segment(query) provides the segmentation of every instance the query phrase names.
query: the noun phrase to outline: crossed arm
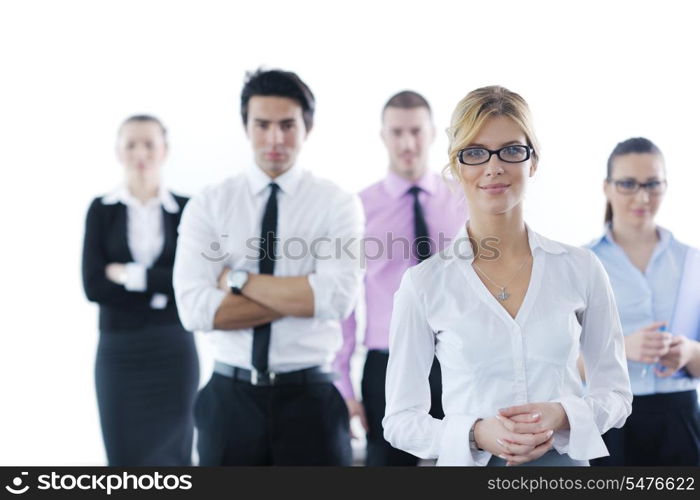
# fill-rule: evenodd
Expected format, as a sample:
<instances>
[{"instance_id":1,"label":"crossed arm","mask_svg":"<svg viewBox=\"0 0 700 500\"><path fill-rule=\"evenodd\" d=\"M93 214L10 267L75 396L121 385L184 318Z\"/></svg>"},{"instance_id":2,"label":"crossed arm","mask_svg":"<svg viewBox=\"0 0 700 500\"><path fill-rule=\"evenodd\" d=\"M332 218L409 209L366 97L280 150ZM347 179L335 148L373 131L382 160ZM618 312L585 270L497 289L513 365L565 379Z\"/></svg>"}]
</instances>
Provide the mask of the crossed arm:
<instances>
[{"instance_id":1,"label":"crossed arm","mask_svg":"<svg viewBox=\"0 0 700 500\"><path fill-rule=\"evenodd\" d=\"M227 268L225 263L206 253L220 233L212 225L213 216L206 205L203 197L193 198L185 208L180 225L173 275L173 283L179 315L185 329L190 331L235 330L246 329L288 316L337 320L346 317L353 308L362 277L359 255L359 250L363 224L361 208L357 199L348 195L330 213L329 227L333 228L336 239L343 243L349 240L348 252L337 255L329 253L330 258L318 259L311 274L294 276L276 276L251 273L239 296L232 294L226 282ZM240 259L227 261L243 269L253 267Z\"/></svg>"},{"instance_id":2,"label":"crossed arm","mask_svg":"<svg viewBox=\"0 0 700 500\"><path fill-rule=\"evenodd\" d=\"M241 291L241 295L235 295L230 292L226 280L229 269L225 267L219 277L218 284L219 288L227 292L214 317L214 329L226 330L250 328L279 319L285 316L310 317L314 316L314 301L313 292L306 276L284 277L277 277L269 275L250 274L248 280Z\"/></svg>"}]
</instances>

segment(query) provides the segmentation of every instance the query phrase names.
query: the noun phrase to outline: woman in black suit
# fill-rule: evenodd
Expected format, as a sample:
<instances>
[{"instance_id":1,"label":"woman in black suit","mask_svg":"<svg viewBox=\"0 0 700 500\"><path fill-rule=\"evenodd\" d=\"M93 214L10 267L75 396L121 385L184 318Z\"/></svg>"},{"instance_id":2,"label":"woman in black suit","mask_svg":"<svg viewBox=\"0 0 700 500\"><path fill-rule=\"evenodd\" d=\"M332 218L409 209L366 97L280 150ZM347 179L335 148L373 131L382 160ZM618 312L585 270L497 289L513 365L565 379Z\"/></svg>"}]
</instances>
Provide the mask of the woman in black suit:
<instances>
[{"instance_id":1,"label":"woman in black suit","mask_svg":"<svg viewBox=\"0 0 700 500\"><path fill-rule=\"evenodd\" d=\"M198 359L192 334L183 329L178 316L172 286L172 269L175 255L178 223L187 199L170 193L161 184L160 171L167 154L166 130L157 118L139 114L125 120L118 132L117 155L126 172L125 184L110 194L94 199L87 213L82 265L83 284L88 299L99 304L99 342L96 359L95 374L98 405L109 466L190 466L193 435L192 409L199 378Z\"/></svg>"}]
</instances>

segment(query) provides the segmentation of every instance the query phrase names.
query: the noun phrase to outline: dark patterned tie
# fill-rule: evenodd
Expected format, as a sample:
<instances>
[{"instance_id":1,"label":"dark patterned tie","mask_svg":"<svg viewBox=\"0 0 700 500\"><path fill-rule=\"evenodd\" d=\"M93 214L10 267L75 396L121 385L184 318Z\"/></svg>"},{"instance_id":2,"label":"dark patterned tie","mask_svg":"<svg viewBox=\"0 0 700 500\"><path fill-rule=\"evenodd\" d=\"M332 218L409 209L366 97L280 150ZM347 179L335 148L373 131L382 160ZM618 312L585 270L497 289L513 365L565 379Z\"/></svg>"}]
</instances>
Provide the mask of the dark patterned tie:
<instances>
[{"instance_id":1,"label":"dark patterned tie","mask_svg":"<svg viewBox=\"0 0 700 500\"><path fill-rule=\"evenodd\" d=\"M274 183L270 183L270 194L265 209L262 221L261 240L261 244L259 258L259 270L260 274L273 274L274 269L275 245L275 237L277 226L278 213L277 200L277 193L279 186ZM254 327L253 332L253 339L252 362L253 366L258 372L265 373L268 369L268 360L271 330L271 323L267 323Z\"/></svg>"},{"instance_id":2,"label":"dark patterned tie","mask_svg":"<svg viewBox=\"0 0 700 500\"><path fill-rule=\"evenodd\" d=\"M415 238L413 246L414 254L420 262L426 259L432 255L430 240L426 223L422 207L419 200L419 194L422 189L417 186L413 186L407 191L413 195L414 199L413 209L414 213L414 230Z\"/></svg>"}]
</instances>

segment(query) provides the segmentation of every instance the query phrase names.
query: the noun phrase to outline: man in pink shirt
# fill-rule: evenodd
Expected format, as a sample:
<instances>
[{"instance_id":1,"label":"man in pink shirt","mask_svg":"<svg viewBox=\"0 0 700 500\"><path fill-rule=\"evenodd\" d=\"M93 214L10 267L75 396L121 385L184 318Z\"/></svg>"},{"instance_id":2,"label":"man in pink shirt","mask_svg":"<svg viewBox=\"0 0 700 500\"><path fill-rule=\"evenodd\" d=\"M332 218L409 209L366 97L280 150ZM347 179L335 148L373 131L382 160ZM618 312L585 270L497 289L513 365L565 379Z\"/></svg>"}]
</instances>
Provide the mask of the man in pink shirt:
<instances>
[{"instance_id":1,"label":"man in pink shirt","mask_svg":"<svg viewBox=\"0 0 700 500\"><path fill-rule=\"evenodd\" d=\"M402 91L391 97L383 108L381 136L389 155L389 170L384 179L368 187L359 194L363 205L366 221L365 244L366 271L365 282L366 324L364 343L368 351L362 378L362 401L356 398L349 376L349 363L355 347L356 325L355 313L342 323L344 342L335 362L335 368L342 376L335 384L346 400L351 418L359 416L367 433L367 466L417 465L417 457L392 447L384 440L382 422L385 406L385 380L388 358L388 344L393 298L405 270L444 248L467 220L466 205L460 187L455 183L451 186L437 173L428 170L429 148L436 135L429 104L424 97L414 91ZM436 359L430 374L432 400L431 415L442 419L440 368Z\"/></svg>"}]
</instances>

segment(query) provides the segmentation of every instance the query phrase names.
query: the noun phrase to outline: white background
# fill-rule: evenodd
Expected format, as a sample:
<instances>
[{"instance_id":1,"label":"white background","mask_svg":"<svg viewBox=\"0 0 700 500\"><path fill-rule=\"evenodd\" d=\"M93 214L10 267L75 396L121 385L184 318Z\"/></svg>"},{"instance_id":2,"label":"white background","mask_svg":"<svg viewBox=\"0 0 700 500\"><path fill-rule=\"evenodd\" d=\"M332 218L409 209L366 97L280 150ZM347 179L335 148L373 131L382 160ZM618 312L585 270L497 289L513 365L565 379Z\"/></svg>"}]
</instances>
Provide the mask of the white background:
<instances>
[{"instance_id":1,"label":"white background","mask_svg":"<svg viewBox=\"0 0 700 500\"><path fill-rule=\"evenodd\" d=\"M445 130L453 105L471 89L488 84L502 84L523 95L531 106L543 150L540 167L528 193L527 220L540 233L571 244L582 244L600 234L604 203L602 183L607 155L618 141L637 135L649 136L666 154L670 189L657 220L684 242L700 247L696 185L700 181L698 48L700 40L694 2L659 1L553 2L386 1L358 2L265 1L261 2L89 1L3 1L0 7L0 79L1 251L2 331L0 335L0 464L101 464L105 462L94 392L93 367L97 336L97 308L85 300L80 280L80 258L86 208L92 198L113 188L123 175L114 157L115 130L123 118L136 112L158 115L170 130L171 152L166 168L166 184L188 196L241 170L252 158L239 118L239 95L245 71L262 65L294 70L310 85L317 98L316 124L300 161L304 166L355 191L383 177L387 159L378 136L380 109L390 94L409 87L422 93L432 102L438 134L431 161L437 171L447 162ZM208 378L207 349L202 343L202 378Z\"/></svg>"}]
</instances>

